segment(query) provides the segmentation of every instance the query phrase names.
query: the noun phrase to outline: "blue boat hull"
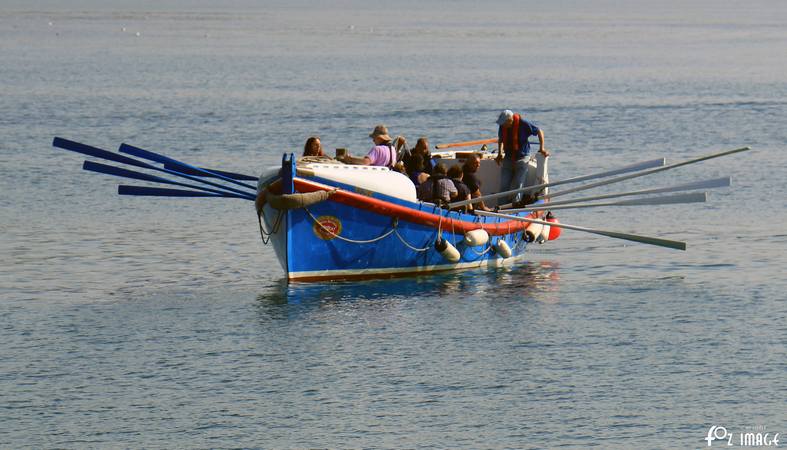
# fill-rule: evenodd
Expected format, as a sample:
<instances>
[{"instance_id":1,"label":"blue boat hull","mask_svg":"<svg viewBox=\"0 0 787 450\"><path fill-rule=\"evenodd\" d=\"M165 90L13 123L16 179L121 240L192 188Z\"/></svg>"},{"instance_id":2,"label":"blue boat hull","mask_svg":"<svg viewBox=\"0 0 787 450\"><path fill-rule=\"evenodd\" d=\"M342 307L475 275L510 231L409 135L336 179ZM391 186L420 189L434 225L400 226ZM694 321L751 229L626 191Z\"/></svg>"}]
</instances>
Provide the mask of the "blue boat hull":
<instances>
[{"instance_id":1,"label":"blue boat hull","mask_svg":"<svg viewBox=\"0 0 787 450\"><path fill-rule=\"evenodd\" d=\"M491 237L485 245L473 247L465 243L463 232L451 230L448 219L479 223L499 222L499 219L485 218L454 212L442 212L446 217L446 224L442 229L422 224L329 200L308 207L288 210L277 210L266 204L264 208L265 229L271 232L271 242L288 279L303 281L390 277L429 272L508 264L521 260L528 244L521 231ZM457 249L461 255L459 262L451 263L434 247L438 234ZM386 199L418 211L441 213L440 209L426 203L412 203ZM504 259L495 248L498 240L505 240L513 253Z\"/></svg>"}]
</instances>

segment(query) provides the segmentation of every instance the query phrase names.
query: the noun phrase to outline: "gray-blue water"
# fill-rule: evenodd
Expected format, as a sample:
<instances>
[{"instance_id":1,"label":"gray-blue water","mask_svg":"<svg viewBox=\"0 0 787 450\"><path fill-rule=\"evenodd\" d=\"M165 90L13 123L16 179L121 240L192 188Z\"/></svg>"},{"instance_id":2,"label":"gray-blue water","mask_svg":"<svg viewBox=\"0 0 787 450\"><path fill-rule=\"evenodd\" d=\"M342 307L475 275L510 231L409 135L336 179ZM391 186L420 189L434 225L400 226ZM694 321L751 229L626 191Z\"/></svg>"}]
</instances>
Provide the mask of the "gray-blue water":
<instances>
[{"instance_id":1,"label":"gray-blue water","mask_svg":"<svg viewBox=\"0 0 787 450\"><path fill-rule=\"evenodd\" d=\"M787 3L779 0L679 2L537 2L478 4L472 1L342 2L332 7L285 1L264 6L240 1L218 10L208 2L170 2L0 2L0 448L140 447L153 448L233 447L702 448L711 425L737 433L757 427L787 434L787 209L787 56ZM734 187L712 192L708 204L563 212L558 216L567 223L688 241L688 252L679 252L565 230L560 240L532 249L528 263L500 270L478 270L391 281L287 285L271 248L262 246L250 201L134 198L115 195L117 179L81 171L82 157L50 147L54 135L113 149L123 141L209 167L255 173L279 160L283 151L299 151L308 135L319 134L326 148L347 147L356 155L369 147L368 133L377 122L411 138L427 134L433 144L494 136L496 112L505 107L521 111L545 130L553 181L663 156L672 162L749 144L755 151L632 181L606 191L641 189L731 174Z\"/></svg>"}]
</instances>

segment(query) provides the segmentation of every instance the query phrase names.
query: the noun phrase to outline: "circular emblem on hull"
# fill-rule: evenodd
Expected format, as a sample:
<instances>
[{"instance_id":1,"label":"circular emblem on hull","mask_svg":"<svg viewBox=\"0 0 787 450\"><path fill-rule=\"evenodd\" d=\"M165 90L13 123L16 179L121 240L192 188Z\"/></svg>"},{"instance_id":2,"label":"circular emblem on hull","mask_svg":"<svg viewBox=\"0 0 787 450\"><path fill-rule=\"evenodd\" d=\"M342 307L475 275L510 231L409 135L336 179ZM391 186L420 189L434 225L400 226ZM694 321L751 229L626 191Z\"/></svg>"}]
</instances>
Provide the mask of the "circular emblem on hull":
<instances>
[{"instance_id":1,"label":"circular emblem on hull","mask_svg":"<svg viewBox=\"0 0 787 450\"><path fill-rule=\"evenodd\" d=\"M313 231L316 236L324 240L333 240L336 236L341 234L342 228L341 222L337 217L331 216L321 216L316 218L316 222L313 225Z\"/></svg>"}]
</instances>

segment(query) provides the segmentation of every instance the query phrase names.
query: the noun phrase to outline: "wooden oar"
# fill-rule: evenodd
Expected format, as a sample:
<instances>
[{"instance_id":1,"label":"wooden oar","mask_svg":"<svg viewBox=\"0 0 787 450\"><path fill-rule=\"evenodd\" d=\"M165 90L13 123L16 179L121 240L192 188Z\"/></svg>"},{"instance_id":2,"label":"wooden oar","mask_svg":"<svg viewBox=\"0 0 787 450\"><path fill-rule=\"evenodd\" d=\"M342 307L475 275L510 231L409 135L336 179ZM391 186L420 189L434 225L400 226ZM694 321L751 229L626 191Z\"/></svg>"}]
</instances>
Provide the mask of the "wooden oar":
<instances>
[{"instance_id":1,"label":"wooden oar","mask_svg":"<svg viewBox=\"0 0 787 450\"><path fill-rule=\"evenodd\" d=\"M470 141L442 144L435 145L435 149L441 149L459 147L496 143L498 140L498 138L489 138L491 139L486 139Z\"/></svg>"},{"instance_id":2,"label":"wooden oar","mask_svg":"<svg viewBox=\"0 0 787 450\"><path fill-rule=\"evenodd\" d=\"M89 171L127 178L186 187L224 196L239 198L254 199L255 197L251 194L238 194L231 192L206 187L202 186L179 182L156 176L126 169L120 168L86 160L83 164L83 169Z\"/></svg>"},{"instance_id":3,"label":"wooden oar","mask_svg":"<svg viewBox=\"0 0 787 450\"><path fill-rule=\"evenodd\" d=\"M620 174L663 166L665 162L665 158L660 158L634 164L611 170L583 176L576 177L550 183L545 183L537 185L524 187L522 188L478 197L449 204L450 208L460 207L465 205L512 195L521 192L531 192L538 191L545 188L565 184L585 181L612 176Z\"/></svg>"},{"instance_id":4,"label":"wooden oar","mask_svg":"<svg viewBox=\"0 0 787 450\"><path fill-rule=\"evenodd\" d=\"M175 170L178 170L183 173L190 175L204 177L211 177L218 178L213 175L209 175L209 173L214 173L237 180L258 181L259 177L214 169L202 168L197 168L200 170L192 170L182 166L170 163L165 163L164 168Z\"/></svg>"},{"instance_id":5,"label":"wooden oar","mask_svg":"<svg viewBox=\"0 0 787 450\"><path fill-rule=\"evenodd\" d=\"M574 204L599 200L615 198L638 195L644 195L673 192L708 189L730 186L730 177L719 178L694 182L667 187L642 190L608 194L563 200L563 201L545 203L543 206L557 206L567 204ZM501 212L507 212L510 210L504 208L510 208L510 204L501 208ZM540 203L533 206L542 206ZM550 198L549 194L546 198Z\"/></svg>"},{"instance_id":6,"label":"wooden oar","mask_svg":"<svg viewBox=\"0 0 787 450\"><path fill-rule=\"evenodd\" d=\"M549 198L552 198L572 193L590 189L623 181L660 172L711 159L729 155L745 151L751 150L749 146L730 150L724 151L707 155L700 157L673 164L615 178L577 187L549 195Z\"/></svg>"},{"instance_id":7,"label":"wooden oar","mask_svg":"<svg viewBox=\"0 0 787 450\"><path fill-rule=\"evenodd\" d=\"M118 195L147 196L174 197L215 197L220 198L225 197L251 200L255 199L232 194L217 194L206 192L163 188L122 185L118 185Z\"/></svg>"},{"instance_id":8,"label":"wooden oar","mask_svg":"<svg viewBox=\"0 0 787 450\"><path fill-rule=\"evenodd\" d=\"M243 191L206 180L169 169L162 168L122 155L95 147L61 138L55 137L53 141L53 146L59 148L90 156L117 162L138 167L157 171L177 176L211 186L244 195L249 195L248 192Z\"/></svg>"},{"instance_id":9,"label":"wooden oar","mask_svg":"<svg viewBox=\"0 0 787 450\"><path fill-rule=\"evenodd\" d=\"M751 150L749 146L720 152L673 164L618 177L562 191L558 194L550 194L550 198L571 193L619 182L676 168L695 163L736 153ZM566 183L578 181L577 177L559 182L542 184L480 197L468 200L453 203L448 206L452 208L489 199L492 199L511 195L520 192L531 192L540 190L544 188ZM591 178L603 178L597 174L596 176L590 175L590 176L580 177L585 181Z\"/></svg>"},{"instance_id":10,"label":"wooden oar","mask_svg":"<svg viewBox=\"0 0 787 450\"><path fill-rule=\"evenodd\" d=\"M480 211L476 211L476 214L485 216L501 218L545 225L572 230L584 232L620 239L663 247L681 250L686 250L686 243L683 242L626 233L582 227L563 223L549 222L512 215Z\"/></svg>"},{"instance_id":11,"label":"wooden oar","mask_svg":"<svg viewBox=\"0 0 787 450\"><path fill-rule=\"evenodd\" d=\"M251 189L256 193L256 186L244 183L224 175L194 166L188 164L163 155L159 154L133 146L124 143L120 145L119 150L121 153L125 153L145 159L173 166L203 173L204 176L209 176L217 178Z\"/></svg>"},{"instance_id":12,"label":"wooden oar","mask_svg":"<svg viewBox=\"0 0 787 450\"><path fill-rule=\"evenodd\" d=\"M620 206L648 206L674 204L695 203L703 203L707 201L707 193L690 193L667 196L655 197L651 197L613 202L570 204L553 205L549 203L535 204L531 207L504 210L507 213L512 213L528 211L539 211L552 210L571 209L595 207Z\"/></svg>"}]
</instances>

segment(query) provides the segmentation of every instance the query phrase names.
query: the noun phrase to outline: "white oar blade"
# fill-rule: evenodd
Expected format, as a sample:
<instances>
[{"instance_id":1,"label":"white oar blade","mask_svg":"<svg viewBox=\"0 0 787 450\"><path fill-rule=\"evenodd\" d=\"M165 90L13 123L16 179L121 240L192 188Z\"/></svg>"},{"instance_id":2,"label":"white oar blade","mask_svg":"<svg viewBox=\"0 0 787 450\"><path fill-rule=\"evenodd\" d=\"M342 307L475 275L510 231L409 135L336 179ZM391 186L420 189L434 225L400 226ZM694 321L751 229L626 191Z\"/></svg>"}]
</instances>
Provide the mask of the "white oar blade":
<instances>
[{"instance_id":1,"label":"white oar blade","mask_svg":"<svg viewBox=\"0 0 787 450\"><path fill-rule=\"evenodd\" d=\"M632 206L655 205L680 204L691 203L702 203L707 201L707 193L704 192L700 193L692 193L667 196L643 198L621 201L612 203L615 206Z\"/></svg>"},{"instance_id":2,"label":"white oar blade","mask_svg":"<svg viewBox=\"0 0 787 450\"><path fill-rule=\"evenodd\" d=\"M693 193L656 197L650 197L627 200L615 202L589 203L553 205L549 203L541 204L536 204L531 207L505 210L506 213L512 213L530 211L537 211L571 209L598 207L623 206L649 206L673 204L698 203L703 203L707 201L707 193Z\"/></svg>"},{"instance_id":3,"label":"white oar blade","mask_svg":"<svg viewBox=\"0 0 787 450\"><path fill-rule=\"evenodd\" d=\"M554 186L567 183L586 181L592 179L601 178L649 169L664 166L666 162L666 158L658 158L656 159L642 162L596 174L576 177L561 181L551 183L551 186Z\"/></svg>"},{"instance_id":4,"label":"white oar blade","mask_svg":"<svg viewBox=\"0 0 787 450\"><path fill-rule=\"evenodd\" d=\"M520 192L535 192L547 188L565 184L585 181L617 175L624 173L635 172L648 169L662 167L665 163L665 158L656 159L630 165L608 171L556 181L551 183L546 183L498 193L486 195L469 200L465 200L448 204L451 209L457 207L488 200L515 195Z\"/></svg>"},{"instance_id":5,"label":"white oar blade","mask_svg":"<svg viewBox=\"0 0 787 450\"><path fill-rule=\"evenodd\" d=\"M729 187L731 183L730 177L719 178L694 182L667 187L618 193L607 194L580 198L570 199L554 202L550 202L549 205L556 206L567 204L575 204L585 202L630 196L639 195L643 195L684 191L709 189L725 187ZM551 196L547 196L549 199Z\"/></svg>"},{"instance_id":6,"label":"white oar blade","mask_svg":"<svg viewBox=\"0 0 787 450\"><path fill-rule=\"evenodd\" d=\"M665 239L645 236L624 233L609 231L593 230L587 232L600 235L636 242L657 246L686 251L687 246L685 242L669 240Z\"/></svg>"},{"instance_id":7,"label":"white oar blade","mask_svg":"<svg viewBox=\"0 0 787 450\"><path fill-rule=\"evenodd\" d=\"M729 150L708 155L661 167L651 169L636 173L625 175L608 180L601 181L555 193L549 195L551 198L598 187L620 182L639 177L648 175L708 160L741 152L751 150L750 146Z\"/></svg>"},{"instance_id":8,"label":"white oar blade","mask_svg":"<svg viewBox=\"0 0 787 450\"><path fill-rule=\"evenodd\" d=\"M587 228L563 223L549 222L512 215L480 211L476 211L476 214L485 216L502 218L551 226L555 227L584 232L625 240L663 247L681 250L686 250L686 243L684 242L620 232Z\"/></svg>"}]
</instances>

